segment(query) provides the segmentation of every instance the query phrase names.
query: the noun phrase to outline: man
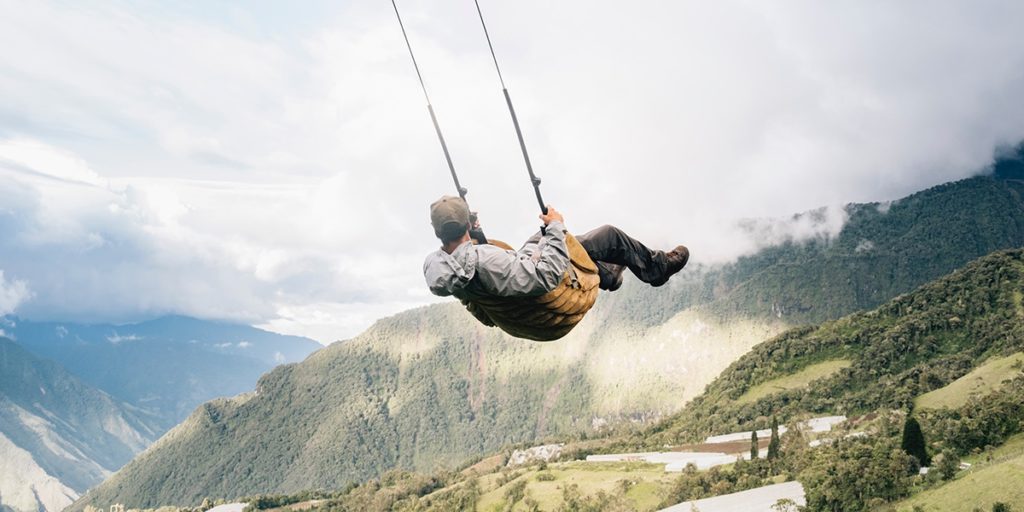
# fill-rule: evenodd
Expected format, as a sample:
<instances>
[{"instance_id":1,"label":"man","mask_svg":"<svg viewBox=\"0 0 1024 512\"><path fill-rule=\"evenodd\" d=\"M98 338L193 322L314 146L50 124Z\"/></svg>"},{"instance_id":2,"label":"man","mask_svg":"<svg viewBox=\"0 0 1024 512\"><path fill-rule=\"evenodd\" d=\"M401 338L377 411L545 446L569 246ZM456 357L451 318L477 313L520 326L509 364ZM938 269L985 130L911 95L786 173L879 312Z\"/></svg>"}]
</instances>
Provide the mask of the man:
<instances>
[{"instance_id":1,"label":"man","mask_svg":"<svg viewBox=\"0 0 1024 512\"><path fill-rule=\"evenodd\" d=\"M458 197L445 196L431 205L431 222L436 235L442 242L441 249L428 255L424 264L424 273L430 292L440 296L455 296L462 299L484 296L508 297L541 295L557 288L570 262L565 240L564 217L551 206L540 217L546 228L530 239L519 251L507 250L491 245L472 243L471 230L479 229L478 223L471 220L471 214L465 201ZM642 281L653 286L661 286L686 265L689 256L688 249L681 245L669 252L651 250L617 228L607 225L576 237L598 268L601 290L615 291L622 285L622 273L626 267Z\"/></svg>"}]
</instances>

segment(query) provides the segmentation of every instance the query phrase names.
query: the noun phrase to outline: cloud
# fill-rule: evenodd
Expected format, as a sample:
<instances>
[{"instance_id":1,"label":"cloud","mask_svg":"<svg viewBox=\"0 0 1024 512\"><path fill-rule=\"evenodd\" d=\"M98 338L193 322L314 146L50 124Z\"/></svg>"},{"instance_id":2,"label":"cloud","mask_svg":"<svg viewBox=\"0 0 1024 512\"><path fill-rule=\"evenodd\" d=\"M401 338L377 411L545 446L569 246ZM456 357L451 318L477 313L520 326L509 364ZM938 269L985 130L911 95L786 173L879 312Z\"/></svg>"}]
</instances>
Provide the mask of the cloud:
<instances>
[{"instance_id":1,"label":"cloud","mask_svg":"<svg viewBox=\"0 0 1024 512\"><path fill-rule=\"evenodd\" d=\"M421 257L436 246L426 221L426 204L453 189L389 4L305 1L300 9L255 5L242 11L225 5L76 3L76 9L41 1L0 6L0 45L19 50L0 53L0 266L32 287L32 297L19 299L19 315L52 319L126 322L168 312L240 320L327 341L352 336L379 316L434 300L422 290ZM566 212L569 228L580 231L613 222L654 247L691 246L695 262L723 261L771 243L834 234L844 220L840 205L852 201L883 201L978 171L989 162L994 147L1024 138L1024 51L1016 24L1024 7L1015 3L889 2L763 4L745 1L661 3L655 6L528 0L483 5L546 199ZM409 0L400 3L455 164L489 235L516 243L536 230L536 208L482 34L471 6Z\"/></svg>"},{"instance_id":2,"label":"cloud","mask_svg":"<svg viewBox=\"0 0 1024 512\"><path fill-rule=\"evenodd\" d=\"M98 181L54 180L46 167L29 161L13 168L3 157L5 145L0 142L0 175L14 179L0 183L0 191L12 206L0 211L0 227L6 235L0 242L6 266L32 278L38 293L20 309L25 316L94 321L124 321L171 312L251 322L280 318L293 304L371 302L405 294L388 292L388 284L405 285L388 274L388 267L416 267L421 255L369 258L370 252L359 256L370 261L360 266L356 250L347 254L337 241L305 229L307 218L315 216L323 190L316 187L292 187L288 189L220 183L145 179ZM36 152L63 155L65 151L33 142ZM18 280L8 287L11 298L26 286ZM18 293L18 304L27 298L27 293ZM266 208L268 200L279 202L276 207ZM226 201L232 209L221 208Z\"/></svg>"},{"instance_id":3,"label":"cloud","mask_svg":"<svg viewBox=\"0 0 1024 512\"><path fill-rule=\"evenodd\" d=\"M14 312L22 302L31 297L31 293L26 282L21 280L14 280L8 281L2 269L0 269L0 316L6 315Z\"/></svg>"},{"instance_id":4,"label":"cloud","mask_svg":"<svg viewBox=\"0 0 1024 512\"><path fill-rule=\"evenodd\" d=\"M135 335L127 335L123 336L116 333L106 338L109 343L114 344L118 344L123 342L127 342L136 341L143 339L142 337Z\"/></svg>"},{"instance_id":5,"label":"cloud","mask_svg":"<svg viewBox=\"0 0 1024 512\"><path fill-rule=\"evenodd\" d=\"M848 212L844 206L831 206L817 209L785 218L767 218L743 220L737 223L738 232L733 234L735 238L730 247L734 251L746 242L747 247L740 249L741 253L750 253L771 246L814 239L828 240L838 235L848 218Z\"/></svg>"}]
</instances>

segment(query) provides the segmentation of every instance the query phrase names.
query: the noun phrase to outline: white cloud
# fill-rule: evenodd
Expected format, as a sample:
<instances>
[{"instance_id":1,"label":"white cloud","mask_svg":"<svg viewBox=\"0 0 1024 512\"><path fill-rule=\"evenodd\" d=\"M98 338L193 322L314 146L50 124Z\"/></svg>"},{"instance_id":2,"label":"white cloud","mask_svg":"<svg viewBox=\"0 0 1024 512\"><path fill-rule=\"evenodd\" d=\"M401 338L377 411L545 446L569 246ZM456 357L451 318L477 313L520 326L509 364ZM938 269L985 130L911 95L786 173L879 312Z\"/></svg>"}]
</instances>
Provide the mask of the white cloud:
<instances>
[{"instance_id":1,"label":"white cloud","mask_svg":"<svg viewBox=\"0 0 1024 512\"><path fill-rule=\"evenodd\" d=\"M2 269L0 269L0 316L14 312L21 303L30 298L32 294L26 282L21 280L14 280L8 281Z\"/></svg>"},{"instance_id":2,"label":"white cloud","mask_svg":"<svg viewBox=\"0 0 1024 512\"><path fill-rule=\"evenodd\" d=\"M81 159L70 153L62 151L35 140L20 138L0 141L0 164L7 168L32 173L38 173L43 176L69 182L102 187L108 187L107 183Z\"/></svg>"},{"instance_id":3,"label":"white cloud","mask_svg":"<svg viewBox=\"0 0 1024 512\"><path fill-rule=\"evenodd\" d=\"M373 302L318 302L289 306L283 306L277 310L275 318L256 326L278 332L301 332L324 343L329 343L348 339L361 331L381 317L438 300L436 298L410 291L406 300Z\"/></svg>"},{"instance_id":4,"label":"white cloud","mask_svg":"<svg viewBox=\"0 0 1024 512\"><path fill-rule=\"evenodd\" d=\"M742 252L751 252L765 247L777 245L789 242L796 242L813 239L821 239L828 240L838 235L848 218L848 213L842 205L821 208L782 219L776 218L768 218L745 220L738 224L744 235L739 240L748 240L754 246Z\"/></svg>"},{"instance_id":5,"label":"white cloud","mask_svg":"<svg viewBox=\"0 0 1024 512\"><path fill-rule=\"evenodd\" d=\"M123 342L127 342L136 341L143 339L142 337L135 335L126 335L122 336L115 332L115 333L111 335L106 338L108 342L114 344L118 344Z\"/></svg>"},{"instance_id":6,"label":"white cloud","mask_svg":"<svg viewBox=\"0 0 1024 512\"><path fill-rule=\"evenodd\" d=\"M389 4L309 2L296 9L254 6L244 11L208 3L137 4L0 2L0 46L18 49L0 55L0 266L32 285L32 300L19 299L19 313L32 317L121 322L169 312L246 321L327 341L351 337L379 316L433 300L422 291L421 256L436 246L426 221L426 204L452 188ZM561 208L576 231L611 222L658 248L687 242L696 262L720 261L780 241L834 234L845 218L838 207L794 219L790 214L845 202L887 200L970 173L986 164L994 146L1024 137L1023 52L1016 21L1024 14L1024 4L931 2L790 3L768 7L753 1L640 4L525 1L483 5L547 200ZM490 236L516 242L536 230L536 208L475 13L463 3L400 2L455 163ZM743 218L783 219L736 224Z\"/></svg>"}]
</instances>

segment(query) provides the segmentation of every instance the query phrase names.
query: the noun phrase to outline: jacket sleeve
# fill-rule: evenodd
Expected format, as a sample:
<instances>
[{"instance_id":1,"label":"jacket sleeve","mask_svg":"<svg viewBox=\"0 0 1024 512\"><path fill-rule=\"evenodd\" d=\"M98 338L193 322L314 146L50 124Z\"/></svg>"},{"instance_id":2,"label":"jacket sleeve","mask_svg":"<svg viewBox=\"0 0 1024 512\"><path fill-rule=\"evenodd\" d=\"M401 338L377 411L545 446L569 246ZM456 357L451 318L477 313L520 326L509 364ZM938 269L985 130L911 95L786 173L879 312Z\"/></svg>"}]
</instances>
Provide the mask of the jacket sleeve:
<instances>
[{"instance_id":1,"label":"jacket sleeve","mask_svg":"<svg viewBox=\"0 0 1024 512\"><path fill-rule=\"evenodd\" d=\"M548 226L533 253L505 250L492 246L478 246L480 257L477 267L477 278L487 292L499 296L541 295L555 289L560 283L569 264L569 258L565 240L565 228L561 222L553 222Z\"/></svg>"}]
</instances>

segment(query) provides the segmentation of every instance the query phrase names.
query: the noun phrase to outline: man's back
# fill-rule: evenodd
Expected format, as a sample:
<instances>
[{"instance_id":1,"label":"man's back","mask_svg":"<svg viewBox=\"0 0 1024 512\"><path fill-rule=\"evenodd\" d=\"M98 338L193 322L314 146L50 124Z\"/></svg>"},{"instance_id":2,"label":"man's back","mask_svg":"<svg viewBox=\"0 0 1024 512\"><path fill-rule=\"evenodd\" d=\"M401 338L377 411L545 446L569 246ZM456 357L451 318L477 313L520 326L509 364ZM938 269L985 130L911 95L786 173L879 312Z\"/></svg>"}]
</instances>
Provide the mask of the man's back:
<instances>
[{"instance_id":1,"label":"man's back","mask_svg":"<svg viewBox=\"0 0 1024 512\"><path fill-rule=\"evenodd\" d=\"M569 257L565 242L565 228L561 222L552 222L541 237L532 239L518 251L507 250L488 244L477 245L470 242L464 242L449 253L439 250L429 254L424 264L424 274L429 288L434 295L445 296L453 295L461 299L483 296L498 296L505 297L541 295L555 289L559 284L569 264Z\"/></svg>"}]
</instances>

